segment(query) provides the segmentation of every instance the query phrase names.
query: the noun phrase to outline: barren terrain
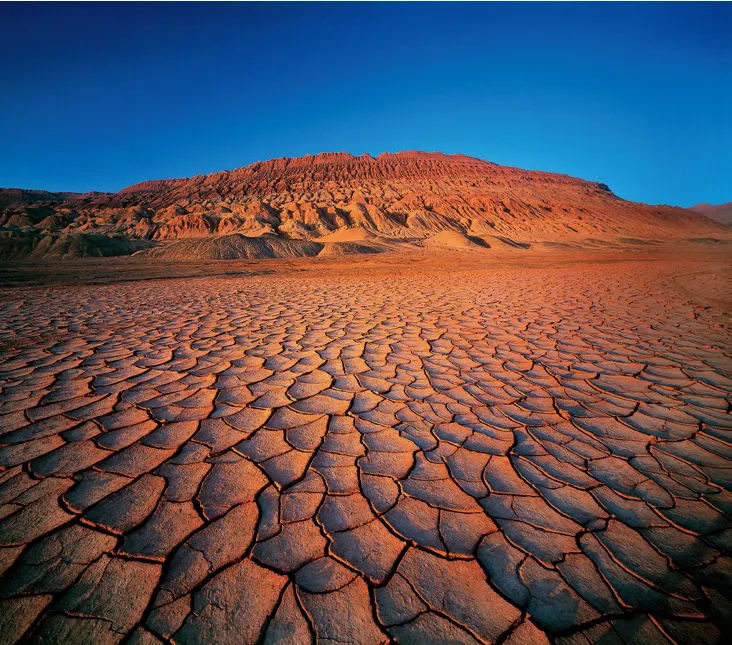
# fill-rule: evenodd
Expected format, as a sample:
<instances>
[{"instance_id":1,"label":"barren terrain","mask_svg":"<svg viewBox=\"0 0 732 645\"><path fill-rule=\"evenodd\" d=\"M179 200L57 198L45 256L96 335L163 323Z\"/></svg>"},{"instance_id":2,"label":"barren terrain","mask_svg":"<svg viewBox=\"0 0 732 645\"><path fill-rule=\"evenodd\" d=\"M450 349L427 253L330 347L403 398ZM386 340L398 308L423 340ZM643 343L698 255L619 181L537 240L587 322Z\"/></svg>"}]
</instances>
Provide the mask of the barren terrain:
<instances>
[{"instance_id":1,"label":"barren terrain","mask_svg":"<svg viewBox=\"0 0 732 645\"><path fill-rule=\"evenodd\" d=\"M732 226L732 203L725 203L723 204L714 205L706 204L697 204L690 209L694 210L719 223L727 227Z\"/></svg>"},{"instance_id":2,"label":"barren terrain","mask_svg":"<svg viewBox=\"0 0 732 645\"><path fill-rule=\"evenodd\" d=\"M508 167L463 155L411 151L377 156L329 153L271 160L232 170L188 178L141 182L115 193L52 193L36 190L0 189L0 261L48 261L88 257L135 255L159 261L316 257L428 250L461 250L473 253L511 249L611 250L693 242L716 243L732 241L732 231L693 210L630 202L615 195L607 185L559 174Z\"/></svg>"},{"instance_id":3,"label":"barren terrain","mask_svg":"<svg viewBox=\"0 0 732 645\"><path fill-rule=\"evenodd\" d=\"M729 633L732 614L732 504L730 262L725 254L645 252L630 254L386 255L339 259L180 264L72 264L55 271L18 268L0 293L0 643L387 643L483 643L583 645L590 643L718 643Z\"/></svg>"}]
</instances>

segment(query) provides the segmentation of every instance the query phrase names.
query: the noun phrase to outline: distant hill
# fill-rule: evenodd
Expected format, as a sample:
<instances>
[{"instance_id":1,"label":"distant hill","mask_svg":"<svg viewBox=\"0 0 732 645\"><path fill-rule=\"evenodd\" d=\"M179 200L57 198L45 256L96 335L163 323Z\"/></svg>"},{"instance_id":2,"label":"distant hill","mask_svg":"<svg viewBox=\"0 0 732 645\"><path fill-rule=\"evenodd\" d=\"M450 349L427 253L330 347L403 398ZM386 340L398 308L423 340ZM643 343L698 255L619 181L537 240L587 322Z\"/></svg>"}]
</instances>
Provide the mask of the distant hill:
<instances>
[{"instance_id":1,"label":"distant hill","mask_svg":"<svg viewBox=\"0 0 732 645\"><path fill-rule=\"evenodd\" d=\"M727 227L732 227L732 202L721 204L713 205L702 203L691 207L691 210L698 212L715 221Z\"/></svg>"},{"instance_id":2,"label":"distant hill","mask_svg":"<svg viewBox=\"0 0 732 645\"><path fill-rule=\"evenodd\" d=\"M606 185L564 175L507 167L463 155L413 151L377 156L327 153L259 162L239 169L188 178L148 181L131 186L116 193L50 193L36 190L0 189L0 257L22 258L25 248L32 257L44 256L69 257L76 253L89 254L128 253L142 249L135 241L146 241L144 253L151 258L284 257L424 249L479 253L492 249L603 248L626 245L628 240L660 242L683 239L725 237L729 232L695 211L667 206L653 206L619 199ZM180 244L180 240L219 240L213 243ZM43 237L50 237L53 243L41 244ZM115 241L107 245L99 235Z\"/></svg>"},{"instance_id":3,"label":"distant hill","mask_svg":"<svg viewBox=\"0 0 732 645\"><path fill-rule=\"evenodd\" d=\"M76 196L76 193L53 193L42 190L21 189L15 188L0 188L0 208L4 208L13 204L32 204L38 202L61 202Z\"/></svg>"}]
</instances>

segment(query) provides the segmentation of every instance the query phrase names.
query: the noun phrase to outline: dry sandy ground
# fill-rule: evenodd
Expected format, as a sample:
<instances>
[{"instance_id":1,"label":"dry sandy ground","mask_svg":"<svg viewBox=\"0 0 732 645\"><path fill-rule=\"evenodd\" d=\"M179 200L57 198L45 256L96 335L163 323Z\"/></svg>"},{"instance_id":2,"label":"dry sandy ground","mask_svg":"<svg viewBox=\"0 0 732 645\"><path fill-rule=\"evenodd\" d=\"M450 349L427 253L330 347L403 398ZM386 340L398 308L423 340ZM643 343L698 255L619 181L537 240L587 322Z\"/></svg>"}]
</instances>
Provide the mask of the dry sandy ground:
<instances>
[{"instance_id":1,"label":"dry sandy ground","mask_svg":"<svg viewBox=\"0 0 732 645\"><path fill-rule=\"evenodd\" d=\"M77 265L48 273L24 269L5 281L66 282L72 285L18 286L0 290L0 608L0 643L160 643L487 643L528 644L717 643L729 632L732 615L732 448L729 260L723 256L615 255L509 257L489 261L394 257L322 262L210 263L204 266ZM92 285L79 283L136 278L148 280ZM205 277L161 280L167 274Z\"/></svg>"}]
</instances>

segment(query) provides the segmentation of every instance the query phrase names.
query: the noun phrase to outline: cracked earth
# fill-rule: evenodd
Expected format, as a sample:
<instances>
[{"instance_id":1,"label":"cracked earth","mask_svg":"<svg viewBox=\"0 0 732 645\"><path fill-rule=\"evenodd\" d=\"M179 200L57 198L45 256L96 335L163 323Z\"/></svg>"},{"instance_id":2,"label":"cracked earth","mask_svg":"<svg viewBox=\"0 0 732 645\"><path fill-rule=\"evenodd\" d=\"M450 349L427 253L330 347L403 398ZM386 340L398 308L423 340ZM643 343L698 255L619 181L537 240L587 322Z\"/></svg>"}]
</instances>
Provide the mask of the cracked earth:
<instances>
[{"instance_id":1,"label":"cracked earth","mask_svg":"<svg viewBox=\"0 0 732 645\"><path fill-rule=\"evenodd\" d=\"M0 314L0 643L411 643L602 644L722 642L732 614L731 348L728 315L676 291L673 264L636 262L525 270L516 268L380 275L214 277L92 286L5 289Z\"/></svg>"}]
</instances>

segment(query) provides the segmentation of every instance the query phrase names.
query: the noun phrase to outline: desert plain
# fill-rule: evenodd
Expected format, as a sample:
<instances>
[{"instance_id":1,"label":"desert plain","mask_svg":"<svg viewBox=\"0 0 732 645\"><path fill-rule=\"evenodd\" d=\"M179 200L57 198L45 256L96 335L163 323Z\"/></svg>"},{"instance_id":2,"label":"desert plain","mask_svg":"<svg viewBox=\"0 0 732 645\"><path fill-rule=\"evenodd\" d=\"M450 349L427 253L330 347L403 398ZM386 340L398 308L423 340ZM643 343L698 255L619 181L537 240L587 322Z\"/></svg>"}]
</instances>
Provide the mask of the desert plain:
<instances>
[{"instance_id":1,"label":"desert plain","mask_svg":"<svg viewBox=\"0 0 732 645\"><path fill-rule=\"evenodd\" d=\"M0 190L0 643L409 644L606 645L723 643L732 631L732 336L732 232L697 211L623 201L602 183L506 167L460 155L411 152L357 157L343 153L274 160L207 176L140 183L116 193L59 193L14 189Z\"/></svg>"},{"instance_id":2,"label":"desert plain","mask_svg":"<svg viewBox=\"0 0 732 645\"><path fill-rule=\"evenodd\" d=\"M637 249L632 252L432 253L161 265L133 258L72 263L52 270L4 267L0 303L0 643L470 643L543 644L722 643L732 615L732 498L730 289L730 254L708 249Z\"/></svg>"}]
</instances>

